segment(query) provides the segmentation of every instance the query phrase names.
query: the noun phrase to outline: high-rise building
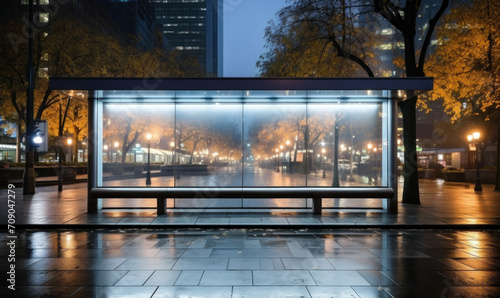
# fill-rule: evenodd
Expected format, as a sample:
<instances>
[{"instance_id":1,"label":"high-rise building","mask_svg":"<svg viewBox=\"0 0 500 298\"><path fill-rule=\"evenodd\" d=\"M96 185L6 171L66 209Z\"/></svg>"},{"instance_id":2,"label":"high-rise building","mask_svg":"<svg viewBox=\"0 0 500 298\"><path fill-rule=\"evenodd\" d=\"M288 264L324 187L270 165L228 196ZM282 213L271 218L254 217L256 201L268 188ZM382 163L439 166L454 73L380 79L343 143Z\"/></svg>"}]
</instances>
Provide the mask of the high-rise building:
<instances>
[{"instance_id":1,"label":"high-rise building","mask_svg":"<svg viewBox=\"0 0 500 298\"><path fill-rule=\"evenodd\" d=\"M209 75L222 76L222 42L223 38L222 29L222 0L148 0L153 5L157 19L160 24L163 35L172 49L179 51L182 55L195 57L208 76Z\"/></svg>"},{"instance_id":2,"label":"high-rise building","mask_svg":"<svg viewBox=\"0 0 500 298\"><path fill-rule=\"evenodd\" d=\"M148 50L152 49L156 44L158 42L166 44L163 40L157 40L157 33L159 33L161 28L157 22L153 8L148 0L99 0L107 14L111 17L112 21L118 26L125 35L129 37L129 42L139 48L139 49Z\"/></svg>"}]
</instances>

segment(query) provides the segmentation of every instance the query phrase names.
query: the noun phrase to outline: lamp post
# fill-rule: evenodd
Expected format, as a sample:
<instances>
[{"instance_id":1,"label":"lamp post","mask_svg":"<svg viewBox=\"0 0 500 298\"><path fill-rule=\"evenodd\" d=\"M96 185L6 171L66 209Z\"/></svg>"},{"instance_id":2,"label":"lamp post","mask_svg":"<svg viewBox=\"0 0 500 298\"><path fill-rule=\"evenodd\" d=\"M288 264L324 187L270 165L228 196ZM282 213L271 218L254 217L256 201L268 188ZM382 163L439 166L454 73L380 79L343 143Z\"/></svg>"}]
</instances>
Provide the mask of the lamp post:
<instances>
[{"instance_id":1,"label":"lamp post","mask_svg":"<svg viewBox=\"0 0 500 298\"><path fill-rule=\"evenodd\" d=\"M283 150L284 146L282 145L280 145L279 148L280 153L279 160L279 167L281 168L281 172L283 175L283 154L284 156Z\"/></svg>"},{"instance_id":2,"label":"lamp post","mask_svg":"<svg viewBox=\"0 0 500 298\"><path fill-rule=\"evenodd\" d=\"M290 173L291 175L292 171L292 166L291 155L290 146L291 142L288 140L287 139L286 143L288 154L288 168L289 166L288 173Z\"/></svg>"},{"instance_id":3,"label":"lamp post","mask_svg":"<svg viewBox=\"0 0 500 298\"><path fill-rule=\"evenodd\" d=\"M170 142L172 156L171 157L172 162L171 160L172 168L174 165L174 152L175 142L171 141L173 142Z\"/></svg>"},{"instance_id":4,"label":"lamp post","mask_svg":"<svg viewBox=\"0 0 500 298\"><path fill-rule=\"evenodd\" d=\"M87 141L87 137L85 137L87 136L83 137L82 146L82 162L86 162L87 158L86 160L86 155Z\"/></svg>"},{"instance_id":5,"label":"lamp post","mask_svg":"<svg viewBox=\"0 0 500 298\"><path fill-rule=\"evenodd\" d=\"M106 143L103 147L103 151L105 151L106 157L106 161L109 162L109 156L108 151L109 147Z\"/></svg>"},{"instance_id":6,"label":"lamp post","mask_svg":"<svg viewBox=\"0 0 500 298\"><path fill-rule=\"evenodd\" d=\"M325 161L326 155L325 157L326 149L324 148L321 150L322 154L322 167L323 169L322 174L322 178L326 178L325 167L326 166Z\"/></svg>"},{"instance_id":7,"label":"lamp post","mask_svg":"<svg viewBox=\"0 0 500 298\"><path fill-rule=\"evenodd\" d=\"M276 156L276 164L277 170L275 170L279 173L280 172L280 168L279 153L279 148L276 148L275 151L277 153Z\"/></svg>"},{"instance_id":8,"label":"lamp post","mask_svg":"<svg viewBox=\"0 0 500 298\"><path fill-rule=\"evenodd\" d=\"M151 181L150 162L150 155L151 143L152 135L149 133L146 135L148 152L147 155L147 164L146 181L146 185L149 186L151 185Z\"/></svg>"},{"instance_id":9,"label":"lamp post","mask_svg":"<svg viewBox=\"0 0 500 298\"><path fill-rule=\"evenodd\" d=\"M174 177L177 177L175 178L180 179L180 175L179 171L176 171L176 169L174 165L174 160L176 160L176 152L174 151L175 147L175 143L173 140L170 144L172 152L172 168Z\"/></svg>"},{"instance_id":10,"label":"lamp post","mask_svg":"<svg viewBox=\"0 0 500 298\"><path fill-rule=\"evenodd\" d=\"M115 152L116 152L115 159L115 163L119 162L118 161L118 152L119 142L115 141L117 142L114 142Z\"/></svg>"},{"instance_id":11,"label":"lamp post","mask_svg":"<svg viewBox=\"0 0 500 298\"><path fill-rule=\"evenodd\" d=\"M480 133L479 132L475 132L471 134L473 135L468 135L468 140L470 144L474 144L476 150L475 157L476 171L475 184L474 191L479 192L483 191L482 190L481 181L480 182L479 162L479 147L480 143L479 141L480 137Z\"/></svg>"},{"instance_id":12,"label":"lamp post","mask_svg":"<svg viewBox=\"0 0 500 298\"><path fill-rule=\"evenodd\" d=\"M71 162L72 160L72 152L71 148L72 144L73 141L71 137L68 137L66 143L68 147L68 161Z\"/></svg>"}]
</instances>

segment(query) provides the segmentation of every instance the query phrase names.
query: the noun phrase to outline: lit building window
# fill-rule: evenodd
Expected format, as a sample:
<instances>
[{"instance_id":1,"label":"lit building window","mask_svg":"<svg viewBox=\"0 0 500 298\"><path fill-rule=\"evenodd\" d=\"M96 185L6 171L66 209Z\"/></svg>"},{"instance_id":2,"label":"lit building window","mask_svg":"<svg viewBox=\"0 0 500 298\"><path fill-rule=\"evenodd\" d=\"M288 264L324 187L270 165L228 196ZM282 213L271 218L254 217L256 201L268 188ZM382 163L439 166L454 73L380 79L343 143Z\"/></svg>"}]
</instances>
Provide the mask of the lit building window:
<instances>
[{"instance_id":1,"label":"lit building window","mask_svg":"<svg viewBox=\"0 0 500 298\"><path fill-rule=\"evenodd\" d=\"M42 78L47 79L49 78L48 69L47 67L43 67L45 68L40 68L38 72L38 77Z\"/></svg>"},{"instance_id":2,"label":"lit building window","mask_svg":"<svg viewBox=\"0 0 500 298\"><path fill-rule=\"evenodd\" d=\"M42 23L48 23L49 21L49 13L39 13L39 22Z\"/></svg>"},{"instance_id":3,"label":"lit building window","mask_svg":"<svg viewBox=\"0 0 500 298\"><path fill-rule=\"evenodd\" d=\"M394 33L393 29L383 29L381 32L382 35L393 35Z\"/></svg>"},{"instance_id":4,"label":"lit building window","mask_svg":"<svg viewBox=\"0 0 500 298\"><path fill-rule=\"evenodd\" d=\"M382 44L378 47L382 50L391 50L392 48L392 44Z\"/></svg>"}]
</instances>

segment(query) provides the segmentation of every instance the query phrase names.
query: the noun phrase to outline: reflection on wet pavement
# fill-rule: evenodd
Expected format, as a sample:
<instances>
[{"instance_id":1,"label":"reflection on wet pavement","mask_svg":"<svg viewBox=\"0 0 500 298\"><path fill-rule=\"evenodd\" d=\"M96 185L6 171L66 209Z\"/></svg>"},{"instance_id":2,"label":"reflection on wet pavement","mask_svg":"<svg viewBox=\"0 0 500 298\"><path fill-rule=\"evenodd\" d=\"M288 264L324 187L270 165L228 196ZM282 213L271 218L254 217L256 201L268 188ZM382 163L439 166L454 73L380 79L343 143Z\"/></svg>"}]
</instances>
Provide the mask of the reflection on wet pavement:
<instances>
[{"instance_id":1,"label":"reflection on wet pavement","mask_svg":"<svg viewBox=\"0 0 500 298\"><path fill-rule=\"evenodd\" d=\"M16 297L66 296L77 297L237 297L262 295L317 297L423 297L500 297L500 231L422 230L309 230L223 229L137 230L46 231L34 230L18 231L16 258ZM0 247L2 268L7 268L8 247ZM14 297L4 285L0 292L3 297Z\"/></svg>"}]
</instances>

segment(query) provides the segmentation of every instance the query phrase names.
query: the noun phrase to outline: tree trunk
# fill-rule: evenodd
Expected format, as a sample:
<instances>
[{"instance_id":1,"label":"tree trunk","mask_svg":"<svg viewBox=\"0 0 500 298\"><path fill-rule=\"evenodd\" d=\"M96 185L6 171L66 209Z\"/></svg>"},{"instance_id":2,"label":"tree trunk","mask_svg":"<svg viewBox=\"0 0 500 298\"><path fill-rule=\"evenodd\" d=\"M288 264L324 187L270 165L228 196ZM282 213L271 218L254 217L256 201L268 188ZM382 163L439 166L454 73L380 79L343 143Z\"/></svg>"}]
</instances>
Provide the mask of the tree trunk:
<instances>
[{"instance_id":1,"label":"tree trunk","mask_svg":"<svg viewBox=\"0 0 500 298\"><path fill-rule=\"evenodd\" d=\"M404 150L404 176L403 203L420 204L417 160L416 139L416 108L417 96L414 96L413 92L409 92L408 96L409 98L399 103L400 108L403 115L403 124Z\"/></svg>"},{"instance_id":2,"label":"tree trunk","mask_svg":"<svg viewBox=\"0 0 500 298\"><path fill-rule=\"evenodd\" d=\"M498 133L497 142L497 159L496 174L496 178L495 187L494 191L500 191L500 127L497 126L497 135Z\"/></svg>"},{"instance_id":3,"label":"tree trunk","mask_svg":"<svg viewBox=\"0 0 500 298\"><path fill-rule=\"evenodd\" d=\"M338 165L339 157L339 127L338 120L335 126L335 136L333 158L333 176L332 187L338 187L340 186L339 177L339 163Z\"/></svg>"},{"instance_id":4,"label":"tree trunk","mask_svg":"<svg viewBox=\"0 0 500 298\"><path fill-rule=\"evenodd\" d=\"M22 133L22 121L18 118L17 117L16 125L17 125L16 144L16 162L20 163L22 159L21 149Z\"/></svg>"}]
</instances>

